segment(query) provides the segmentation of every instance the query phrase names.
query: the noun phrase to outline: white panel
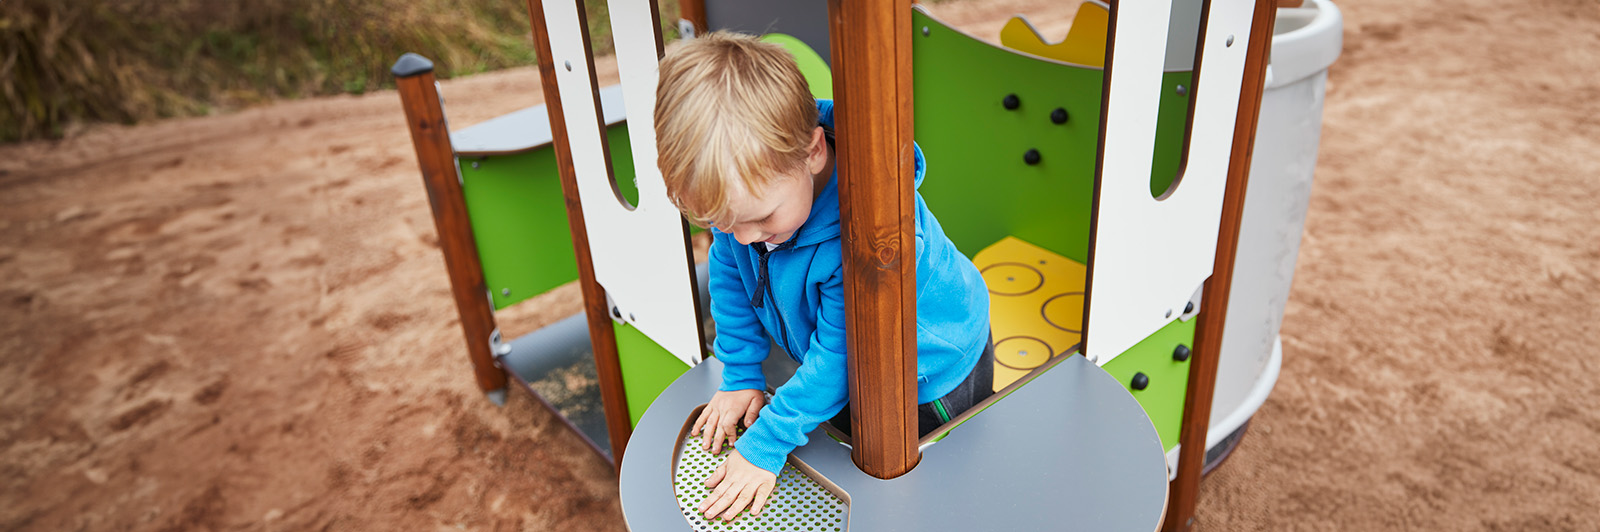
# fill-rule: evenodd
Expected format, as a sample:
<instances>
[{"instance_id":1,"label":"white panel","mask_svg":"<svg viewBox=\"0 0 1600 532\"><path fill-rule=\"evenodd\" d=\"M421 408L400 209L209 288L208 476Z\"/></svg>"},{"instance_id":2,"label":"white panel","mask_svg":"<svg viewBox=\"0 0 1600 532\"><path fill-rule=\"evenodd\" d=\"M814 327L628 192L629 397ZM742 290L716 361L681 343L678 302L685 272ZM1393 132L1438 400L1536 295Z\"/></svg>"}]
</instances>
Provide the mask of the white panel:
<instances>
[{"instance_id":1,"label":"white panel","mask_svg":"<svg viewBox=\"0 0 1600 532\"><path fill-rule=\"evenodd\" d=\"M1123 2L1118 5L1104 141L1105 154L1100 183L1094 248L1091 255L1092 282L1085 353L1102 365L1178 317L1196 289L1211 273L1243 70L1254 6L1249 0L1212 1L1197 89L1188 161L1176 190L1162 202L1150 197L1149 186L1161 75L1166 43L1148 36L1167 34L1171 0Z\"/></svg>"},{"instance_id":2,"label":"white panel","mask_svg":"<svg viewBox=\"0 0 1600 532\"><path fill-rule=\"evenodd\" d=\"M684 243L682 217L668 200L657 166L652 120L657 61L649 6L641 0L615 1L611 9L613 34L622 75L624 103L628 112L630 140L637 173L638 205L631 211L617 198L611 187L594 102L589 62L584 54L585 29L579 24L576 0L556 0L543 2L557 76L596 278L626 321L684 362L696 365L703 356L688 247Z\"/></svg>"}]
</instances>

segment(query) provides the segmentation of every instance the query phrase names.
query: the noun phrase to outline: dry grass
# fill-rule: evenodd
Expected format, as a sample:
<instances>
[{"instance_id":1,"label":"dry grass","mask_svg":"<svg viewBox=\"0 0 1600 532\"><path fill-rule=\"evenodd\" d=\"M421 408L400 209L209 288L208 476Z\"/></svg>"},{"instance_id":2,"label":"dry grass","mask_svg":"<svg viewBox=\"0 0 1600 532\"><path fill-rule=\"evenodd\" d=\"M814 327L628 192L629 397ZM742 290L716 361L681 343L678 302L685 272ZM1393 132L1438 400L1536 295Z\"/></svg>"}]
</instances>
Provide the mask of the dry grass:
<instances>
[{"instance_id":1,"label":"dry grass","mask_svg":"<svg viewBox=\"0 0 1600 532\"><path fill-rule=\"evenodd\" d=\"M257 2L218 0L105 0L98 2L62 2L55 0L5 0L0 7L0 142L63 136L74 124L89 122L131 123L152 118L204 114L278 99L337 93L356 93L393 85L386 69L403 52L418 52L434 60L439 76L449 77L534 63L525 2L498 0L285 0ZM597 54L611 49L603 0L587 0ZM667 0L662 7L662 20L675 20L676 1Z\"/></svg>"}]
</instances>

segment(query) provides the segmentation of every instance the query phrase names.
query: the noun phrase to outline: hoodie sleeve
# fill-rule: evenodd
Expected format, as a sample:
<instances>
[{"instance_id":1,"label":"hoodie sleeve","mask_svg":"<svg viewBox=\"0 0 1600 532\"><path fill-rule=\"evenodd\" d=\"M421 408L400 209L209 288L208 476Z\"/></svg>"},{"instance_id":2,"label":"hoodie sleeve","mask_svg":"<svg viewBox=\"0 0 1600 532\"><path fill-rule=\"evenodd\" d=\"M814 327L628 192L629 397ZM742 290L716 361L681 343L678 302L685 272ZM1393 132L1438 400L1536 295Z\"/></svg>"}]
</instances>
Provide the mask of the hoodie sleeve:
<instances>
[{"instance_id":1,"label":"hoodie sleeve","mask_svg":"<svg viewBox=\"0 0 1600 532\"><path fill-rule=\"evenodd\" d=\"M717 333L713 347L714 354L724 364L722 385L718 388L723 391L754 389L764 391L766 386L761 364L770 352L771 343L746 294L734 257L739 251L731 236L713 228L713 241L709 251L709 278L708 287L711 298L711 312L716 324Z\"/></svg>"},{"instance_id":2,"label":"hoodie sleeve","mask_svg":"<svg viewBox=\"0 0 1600 532\"><path fill-rule=\"evenodd\" d=\"M843 301L842 269L837 271L823 284L815 331L811 337L804 361L793 377L777 390L770 404L763 407L757 420L734 444L742 456L756 466L777 474L789 453L808 441L807 433L835 415L845 406L848 398L844 301Z\"/></svg>"}]
</instances>

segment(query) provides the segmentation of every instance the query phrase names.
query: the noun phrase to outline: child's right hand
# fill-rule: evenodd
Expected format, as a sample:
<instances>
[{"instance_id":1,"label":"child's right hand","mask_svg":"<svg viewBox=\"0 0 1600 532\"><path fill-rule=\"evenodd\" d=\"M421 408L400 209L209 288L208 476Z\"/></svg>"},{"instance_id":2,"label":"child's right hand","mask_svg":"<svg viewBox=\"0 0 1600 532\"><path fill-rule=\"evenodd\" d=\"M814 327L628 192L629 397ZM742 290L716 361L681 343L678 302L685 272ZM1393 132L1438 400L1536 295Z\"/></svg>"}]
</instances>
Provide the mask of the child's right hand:
<instances>
[{"instance_id":1,"label":"child's right hand","mask_svg":"<svg viewBox=\"0 0 1600 532\"><path fill-rule=\"evenodd\" d=\"M765 395L759 390L752 390L718 391L703 410L694 425L691 434L702 438L702 448L714 454L720 453L724 441L736 440L738 433L738 426L742 418L744 426L750 427L758 417L760 409L765 405Z\"/></svg>"}]
</instances>

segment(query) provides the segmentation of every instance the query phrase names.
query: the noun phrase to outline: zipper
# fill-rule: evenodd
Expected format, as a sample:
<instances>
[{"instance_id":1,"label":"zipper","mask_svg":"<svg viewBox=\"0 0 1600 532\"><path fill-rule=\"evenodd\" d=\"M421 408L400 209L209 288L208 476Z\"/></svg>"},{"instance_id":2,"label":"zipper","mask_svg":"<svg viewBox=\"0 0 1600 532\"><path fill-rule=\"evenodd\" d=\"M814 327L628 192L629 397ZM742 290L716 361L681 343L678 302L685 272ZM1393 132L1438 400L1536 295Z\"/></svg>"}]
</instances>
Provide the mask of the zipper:
<instances>
[{"instance_id":1,"label":"zipper","mask_svg":"<svg viewBox=\"0 0 1600 532\"><path fill-rule=\"evenodd\" d=\"M772 253L783 247L775 249L766 249L758 244L754 244L759 257L759 263L761 270L758 274L759 278L764 280L764 294L758 293L757 298L765 296L766 301L772 303L771 310L780 328L781 344L787 354L796 362L800 362L800 359L789 344L789 338L785 321L775 297L768 268L768 261ZM758 298L757 304L752 306L758 307L762 306Z\"/></svg>"}]
</instances>

